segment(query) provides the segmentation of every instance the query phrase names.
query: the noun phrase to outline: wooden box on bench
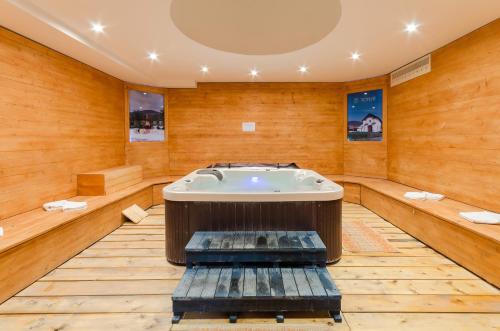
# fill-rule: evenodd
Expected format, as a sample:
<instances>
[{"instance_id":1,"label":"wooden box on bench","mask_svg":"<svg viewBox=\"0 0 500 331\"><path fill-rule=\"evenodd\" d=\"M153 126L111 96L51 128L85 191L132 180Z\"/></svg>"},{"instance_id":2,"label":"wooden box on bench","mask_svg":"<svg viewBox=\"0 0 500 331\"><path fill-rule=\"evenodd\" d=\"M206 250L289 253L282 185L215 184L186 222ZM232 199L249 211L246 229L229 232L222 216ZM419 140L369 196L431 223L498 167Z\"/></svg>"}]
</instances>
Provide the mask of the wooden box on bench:
<instances>
[{"instance_id":1,"label":"wooden box on bench","mask_svg":"<svg viewBox=\"0 0 500 331\"><path fill-rule=\"evenodd\" d=\"M98 171L90 172L77 175L78 196L93 196L106 195L123 189L133 185L139 183L143 180L143 172L141 166L135 165L137 166L124 166L106 169Z\"/></svg>"}]
</instances>

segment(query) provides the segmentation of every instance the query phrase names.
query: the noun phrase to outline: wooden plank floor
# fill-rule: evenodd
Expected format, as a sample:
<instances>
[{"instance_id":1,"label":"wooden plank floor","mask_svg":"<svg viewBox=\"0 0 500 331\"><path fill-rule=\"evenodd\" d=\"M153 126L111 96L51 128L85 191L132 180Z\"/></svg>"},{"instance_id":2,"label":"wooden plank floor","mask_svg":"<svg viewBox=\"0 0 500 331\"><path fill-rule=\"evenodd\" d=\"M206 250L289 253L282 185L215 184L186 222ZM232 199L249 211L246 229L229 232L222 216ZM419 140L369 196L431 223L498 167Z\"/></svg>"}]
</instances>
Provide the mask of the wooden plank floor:
<instances>
[{"instance_id":1,"label":"wooden plank floor","mask_svg":"<svg viewBox=\"0 0 500 331\"><path fill-rule=\"evenodd\" d=\"M273 315L242 315L236 325L229 325L225 315L188 315L177 325L171 326L171 295L185 268L166 263L164 255L164 206L156 206L149 210L150 216L138 225L127 223L0 306L0 330L177 330L241 328L247 330L276 329L309 330L313 329L368 330L500 330L500 291L403 232L361 206L345 203L343 207L344 223L359 219L380 233L399 249L400 253L351 253L346 251L339 263L328 268L343 296L342 302L344 323L336 324L324 314L287 314L283 325L275 324Z\"/></svg>"}]
</instances>

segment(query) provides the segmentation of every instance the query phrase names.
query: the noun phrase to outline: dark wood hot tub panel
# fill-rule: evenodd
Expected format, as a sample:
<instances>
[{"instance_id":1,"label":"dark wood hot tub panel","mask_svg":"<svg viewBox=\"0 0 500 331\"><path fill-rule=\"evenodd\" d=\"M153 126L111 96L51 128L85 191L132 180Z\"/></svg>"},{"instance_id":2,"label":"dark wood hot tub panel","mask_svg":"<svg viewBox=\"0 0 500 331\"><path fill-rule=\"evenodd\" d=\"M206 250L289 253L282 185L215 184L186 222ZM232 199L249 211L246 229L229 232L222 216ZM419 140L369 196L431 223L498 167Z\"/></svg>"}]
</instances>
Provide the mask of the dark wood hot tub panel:
<instances>
[{"instance_id":1,"label":"dark wood hot tub panel","mask_svg":"<svg viewBox=\"0 0 500 331\"><path fill-rule=\"evenodd\" d=\"M165 201L166 228L166 255L169 262L184 264L185 260L184 248L195 231L262 231L266 230L299 231L317 231L327 248L328 262L334 262L340 259L342 250L341 241L341 200L334 201L286 202L187 202Z\"/></svg>"}]
</instances>

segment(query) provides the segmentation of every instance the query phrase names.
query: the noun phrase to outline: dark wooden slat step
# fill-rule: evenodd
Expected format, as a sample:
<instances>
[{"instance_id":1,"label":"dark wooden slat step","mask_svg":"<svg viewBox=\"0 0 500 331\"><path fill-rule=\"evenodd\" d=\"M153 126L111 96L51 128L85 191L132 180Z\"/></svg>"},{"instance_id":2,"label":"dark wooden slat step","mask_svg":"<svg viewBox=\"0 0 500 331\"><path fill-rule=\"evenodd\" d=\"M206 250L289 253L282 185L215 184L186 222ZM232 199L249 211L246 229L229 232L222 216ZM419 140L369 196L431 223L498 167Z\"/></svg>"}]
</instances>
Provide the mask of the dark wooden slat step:
<instances>
[{"instance_id":1,"label":"dark wooden slat step","mask_svg":"<svg viewBox=\"0 0 500 331\"><path fill-rule=\"evenodd\" d=\"M316 231L249 231L245 232L221 231L219 232L196 232L188 243L185 249L187 265L215 264L252 263L286 263L299 265L304 264L314 264L325 265L327 256L326 248Z\"/></svg>"},{"instance_id":2,"label":"dark wooden slat step","mask_svg":"<svg viewBox=\"0 0 500 331\"><path fill-rule=\"evenodd\" d=\"M340 312L341 306L341 295L326 268L317 266L301 267L257 267L253 266L243 267L218 267L197 266L187 269L178 287L172 297L174 315L181 316L186 312L223 312L233 314L244 312L278 312L301 311L319 311Z\"/></svg>"}]
</instances>

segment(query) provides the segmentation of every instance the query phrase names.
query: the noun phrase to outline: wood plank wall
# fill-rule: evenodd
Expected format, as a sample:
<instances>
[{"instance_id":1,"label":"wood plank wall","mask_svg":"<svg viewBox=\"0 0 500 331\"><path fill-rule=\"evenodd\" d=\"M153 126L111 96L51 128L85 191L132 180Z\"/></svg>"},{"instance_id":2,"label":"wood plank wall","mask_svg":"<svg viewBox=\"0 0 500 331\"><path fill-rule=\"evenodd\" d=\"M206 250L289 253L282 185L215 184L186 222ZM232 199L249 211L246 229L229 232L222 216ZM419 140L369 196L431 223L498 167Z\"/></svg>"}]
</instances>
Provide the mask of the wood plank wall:
<instances>
[{"instance_id":1,"label":"wood plank wall","mask_svg":"<svg viewBox=\"0 0 500 331\"><path fill-rule=\"evenodd\" d=\"M126 164L143 165L145 178L163 175L181 175L213 162L241 161L298 162L300 166L314 169L326 174L343 174L386 178L421 189L440 192L460 201L495 210L499 210L500 161L499 156L500 126L497 105L500 101L500 40L500 19L434 52L433 72L394 88L387 88L387 76L346 83L201 83L197 89L168 89L167 141L163 143L128 143L126 138L128 114L124 98L125 85L121 81L5 29L0 29L0 129L0 219L38 207L45 201L68 197L76 194L76 173L96 170ZM381 143L359 144L346 142L345 95L350 92L380 87L387 89L386 139ZM255 133L241 132L242 121L254 121L258 125Z\"/></svg>"},{"instance_id":2,"label":"wood plank wall","mask_svg":"<svg viewBox=\"0 0 500 331\"><path fill-rule=\"evenodd\" d=\"M388 88L389 77L385 75L378 77L362 80L344 83L345 92L344 101L344 151L343 157L344 167L344 175L381 178L387 178L387 110ZM347 94L349 93L372 90L376 89L383 89L383 141L363 142L347 141Z\"/></svg>"},{"instance_id":3,"label":"wood plank wall","mask_svg":"<svg viewBox=\"0 0 500 331\"><path fill-rule=\"evenodd\" d=\"M125 161L124 143L123 96L123 82L64 55L0 27L0 209L0 219L39 207L45 202L76 195L76 173L122 165Z\"/></svg>"},{"instance_id":4,"label":"wood plank wall","mask_svg":"<svg viewBox=\"0 0 500 331\"><path fill-rule=\"evenodd\" d=\"M432 53L432 72L391 89L388 106L389 128L389 154L388 176L391 180L421 189L443 193L449 197L463 202L499 212L500 208L500 31L500 18L493 22Z\"/></svg>"},{"instance_id":5,"label":"wood plank wall","mask_svg":"<svg viewBox=\"0 0 500 331\"><path fill-rule=\"evenodd\" d=\"M169 102L168 125L170 175L181 175L214 162L297 162L301 167L314 169L323 173L334 174L343 174L343 85L339 83L215 83L205 84L201 83L196 89L168 89ZM242 122L256 122L256 133L242 132Z\"/></svg>"}]
</instances>

